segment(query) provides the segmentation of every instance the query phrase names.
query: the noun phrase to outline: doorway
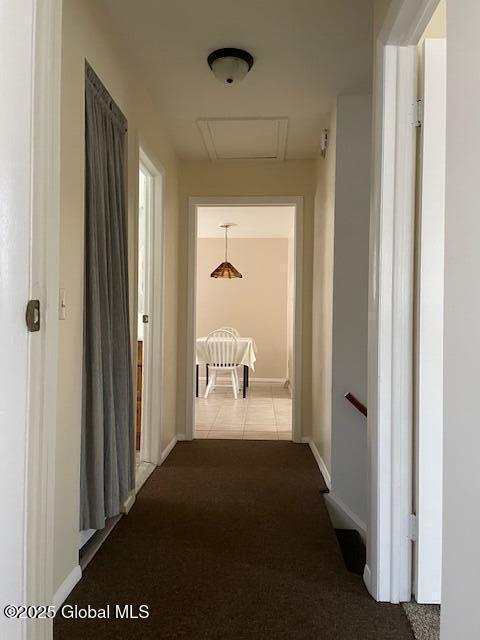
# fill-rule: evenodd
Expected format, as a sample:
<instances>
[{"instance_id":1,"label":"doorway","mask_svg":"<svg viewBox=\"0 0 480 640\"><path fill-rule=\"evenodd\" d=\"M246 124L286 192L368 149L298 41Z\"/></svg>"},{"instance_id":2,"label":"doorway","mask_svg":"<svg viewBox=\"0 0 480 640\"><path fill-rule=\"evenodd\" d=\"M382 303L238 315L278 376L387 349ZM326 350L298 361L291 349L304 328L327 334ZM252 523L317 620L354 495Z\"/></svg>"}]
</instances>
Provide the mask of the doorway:
<instances>
[{"instance_id":1,"label":"doorway","mask_svg":"<svg viewBox=\"0 0 480 640\"><path fill-rule=\"evenodd\" d=\"M163 359L163 279L164 275L163 262L164 230L163 195L163 172L141 148L139 155L138 194L136 329L134 351L136 358L136 421L135 438L136 460L136 491L140 488L161 459L161 416L162 400L158 393L153 394L151 389L162 389Z\"/></svg>"},{"instance_id":2,"label":"doorway","mask_svg":"<svg viewBox=\"0 0 480 640\"><path fill-rule=\"evenodd\" d=\"M302 215L303 197L260 197L256 198L190 198L188 287L189 305L187 336L187 367L186 390L187 400L186 439L205 436L205 431L209 431L220 414L234 408L235 418L244 422L238 430L232 423L229 437L239 437L239 431L244 436L248 420L250 424L247 431L257 430L266 440L268 431L260 431L261 424L269 423L269 429L276 439L292 439L296 442L301 442L301 382L302 250ZM285 363L283 374L271 374L278 369L264 369L268 374L261 374L261 367L266 365L265 356L271 347L262 347L263 355L258 349L255 335L245 335L252 332L252 322L248 322L248 313L255 314L255 307L246 312L235 304L225 307L223 296L217 298L218 304L211 298L213 285L235 285L234 279L222 282L210 278L210 274L224 257L225 229L217 226L229 221L224 216L238 218L238 227L242 226L241 212L255 207L257 223L234 232L233 241L246 234L245 229L250 228L250 235L256 233L269 234L267 216L273 209L282 210L285 221L290 220L290 240L285 233L285 303L284 307ZM202 434L196 435L195 422L197 395L205 395L207 377L211 372L203 359L198 357L198 340L205 343L209 334L218 329L227 329L229 339L237 340L242 352L237 373L239 398L235 401L233 386L222 388L223 380L215 384L217 401L212 410L203 410L203 419L211 420L211 425L203 424ZM252 400L252 405L267 405L269 415L263 414L258 425L254 425L252 415L247 420L248 398ZM207 219L222 237L204 238ZM203 249L204 239L216 247L215 258ZM201 266L202 280L201 293L203 304L197 297ZM257 336L263 336L262 322L268 324L268 318L261 318ZM228 404L235 402L239 407L221 408L224 396ZM261 290L262 273L252 273ZM206 217L201 222L202 210ZM246 283L243 277L237 283ZM248 257L244 263L248 270ZM257 236L256 241L261 242L262 238ZM210 267L203 263L206 258Z\"/></svg>"},{"instance_id":3,"label":"doorway","mask_svg":"<svg viewBox=\"0 0 480 640\"><path fill-rule=\"evenodd\" d=\"M292 408L291 387L293 356L293 252L295 208L291 206L199 207L197 215L196 326L195 359L196 363L195 438L262 440L292 440ZM226 367L223 359L219 365L215 357L226 359L229 350L233 353L235 368Z\"/></svg>"},{"instance_id":4,"label":"doorway","mask_svg":"<svg viewBox=\"0 0 480 640\"><path fill-rule=\"evenodd\" d=\"M137 355L136 404L136 424L135 437L136 459L137 467L140 462L141 454L142 431L148 430L148 418L145 409L148 405L148 368L144 360L144 354L148 353L149 343L149 284L151 269L150 261L151 255L149 242L151 230L153 183L153 178L143 163L140 161L139 176L138 236L137 293L137 343L136 347Z\"/></svg>"}]
</instances>

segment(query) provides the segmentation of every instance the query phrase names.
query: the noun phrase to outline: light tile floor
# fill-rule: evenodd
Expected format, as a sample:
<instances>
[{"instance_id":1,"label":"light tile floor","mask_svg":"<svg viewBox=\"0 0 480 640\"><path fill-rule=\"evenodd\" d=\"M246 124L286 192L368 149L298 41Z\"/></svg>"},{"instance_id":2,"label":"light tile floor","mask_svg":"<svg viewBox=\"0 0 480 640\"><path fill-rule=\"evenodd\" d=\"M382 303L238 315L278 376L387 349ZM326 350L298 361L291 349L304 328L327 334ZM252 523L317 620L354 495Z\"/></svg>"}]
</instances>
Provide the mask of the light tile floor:
<instances>
[{"instance_id":1,"label":"light tile floor","mask_svg":"<svg viewBox=\"0 0 480 640\"><path fill-rule=\"evenodd\" d=\"M195 405L195 438L224 439L278 440L292 440L292 401L288 390L280 385L259 384L249 387L246 400L241 397L234 399L231 388L219 386L212 392L207 400L202 397L196 398ZM203 383L200 390L202 396L204 391Z\"/></svg>"}]
</instances>

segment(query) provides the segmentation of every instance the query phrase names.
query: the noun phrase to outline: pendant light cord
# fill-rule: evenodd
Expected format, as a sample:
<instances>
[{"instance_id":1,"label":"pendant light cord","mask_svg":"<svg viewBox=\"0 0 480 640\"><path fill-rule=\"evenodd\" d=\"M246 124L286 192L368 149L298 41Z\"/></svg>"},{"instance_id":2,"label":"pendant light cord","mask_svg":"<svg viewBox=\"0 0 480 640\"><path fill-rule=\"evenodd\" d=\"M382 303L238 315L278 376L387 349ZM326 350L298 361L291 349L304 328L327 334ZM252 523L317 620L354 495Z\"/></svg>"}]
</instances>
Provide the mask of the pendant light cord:
<instances>
[{"instance_id":1,"label":"pendant light cord","mask_svg":"<svg viewBox=\"0 0 480 640\"><path fill-rule=\"evenodd\" d=\"M225 262L227 262L227 253L228 239L227 237L228 227L225 227Z\"/></svg>"}]
</instances>

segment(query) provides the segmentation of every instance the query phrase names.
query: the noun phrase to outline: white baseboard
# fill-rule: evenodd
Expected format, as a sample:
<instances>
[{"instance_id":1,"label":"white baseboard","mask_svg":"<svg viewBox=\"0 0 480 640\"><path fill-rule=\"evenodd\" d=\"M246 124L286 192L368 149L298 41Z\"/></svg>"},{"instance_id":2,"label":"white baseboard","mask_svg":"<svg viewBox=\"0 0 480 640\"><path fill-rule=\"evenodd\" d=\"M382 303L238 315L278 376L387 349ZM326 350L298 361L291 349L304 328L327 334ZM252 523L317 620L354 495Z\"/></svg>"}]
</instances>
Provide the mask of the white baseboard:
<instances>
[{"instance_id":1,"label":"white baseboard","mask_svg":"<svg viewBox=\"0 0 480 640\"><path fill-rule=\"evenodd\" d=\"M96 529L91 529L87 530L81 530L79 533L79 548L80 550L97 531Z\"/></svg>"},{"instance_id":2,"label":"white baseboard","mask_svg":"<svg viewBox=\"0 0 480 640\"><path fill-rule=\"evenodd\" d=\"M176 441L178 442L182 441L186 441L187 439L185 434L177 434L176 437Z\"/></svg>"},{"instance_id":3,"label":"white baseboard","mask_svg":"<svg viewBox=\"0 0 480 640\"><path fill-rule=\"evenodd\" d=\"M366 540L367 529L366 525L357 514L355 514L334 492L330 492L325 498L333 525L337 528L344 528L357 530L364 541Z\"/></svg>"},{"instance_id":4,"label":"white baseboard","mask_svg":"<svg viewBox=\"0 0 480 640\"><path fill-rule=\"evenodd\" d=\"M142 462L137 468L136 473L136 482L135 493L137 494L143 486L153 472L157 466L153 463L146 462ZM160 463L161 465L163 463L173 449L176 444L178 440L178 436L174 436L165 449L162 451Z\"/></svg>"},{"instance_id":5,"label":"white baseboard","mask_svg":"<svg viewBox=\"0 0 480 640\"><path fill-rule=\"evenodd\" d=\"M256 384L262 385L263 384L277 385L281 386L285 386L286 382L287 382L285 378L259 378L253 376L249 378L249 384L253 386Z\"/></svg>"},{"instance_id":6,"label":"white baseboard","mask_svg":"<svg viewBox=\"0 0 480 640\"><path fill-rule=\"evenodd\" d=\"M331 477L327 467L314 441L309 437L305 437L301 439L303 443L309 444L310 448L320 470L327 486L330 491L331 487Z\"/></svg>"},{"instance_id":7,"label":"white baseboard","mask_svg":"<svg viewBox=\"0 0 480 640\"><path fill-rule=\"evenodd\" d=\"M273 385L286 386L289 381L285 378L262 378L251 376L249 379L249 385L251 386L267 384ZM206 382L206 377L200 375L199 380L201 382ZM227 376L222 377L222 375L218 375L218 380L227 379ZM216 386L222 386L221 384Z\"/></svg>"},{"instance_id":8,"label":"white baseboard","mask_svg":"<svg viewBox=\"0 0 480 640\"><path fill-rule=\"evenodd\" d=\"M161 457L161 463L163 463L175 446L180 437L175 435L167 446L162 452Z\"/></svg>"},{"instance_id":9,"label":"white baseboard","mask_svg":"<svg viewBox=\"0 0 480 640\"><path fill-rule=\"evenodd\" d=\"M53 597L53 606L57 609L62 605L78 582L79 582L82 576L82 571L80 565L76 565L67 577L63 582L55 593Z\"/></svg>"},{"instance_id":10,"label":"white baseboard","mask_svg":"<svg viewBox=\"0 0 480 640\"><path fill-rule=\"evenodd\" d=\"M371 572L369 567L366 563L364 570L363 576L363 580L368 592L372 595L371 586Z\"/></svg>"},{"instance_id":11,"label":"white baseboard","mask_svg":"<svg viewBox=\"0 0 480 640\"><path fill-rule=\"evenodd\" d=\"M304 437L301 442L309 444L311 451L323 476L330 493L325 495L326 502L333 525L338 528L345 528L357 530L364 541L366 540L366 524L336 495L332 489L331 477L327 467L314 441L309 437Z\"/></svg>"},{"instance_id":12,"label":"white baseboard","mask_svg":"<svg viewBox=\"0 0 480 640\"><path fill-rule=\"evenodd\" d=\"M138 466L136 470L135 493L138 494L138 493L155 469L156 465L152 463L146 462L141 462Z\"/></svg>"},{"instance_id":13,"label":"white baseboard","mask_svg":"<svg viewBox=\"0 0 480 640\"><path fill-rule=\"evenodd\" d=\"M85 553L80 557L80 565L83 572L88 565L112 531L116 525L124 515L120 514L107 520L103 529L97 531L97 533L88 547Z\"/></svg>"},{"instance_id":14,"label":"white baseboard","mask_svg":"<svg viewBox=\"0 0 480 640\"><path fill-rule=\"evenodd\" d=\"M136 498L136 489L129 494L123 505L121 513L126 514L128 514L135 502Z\"/></svg>"}]
</instances>

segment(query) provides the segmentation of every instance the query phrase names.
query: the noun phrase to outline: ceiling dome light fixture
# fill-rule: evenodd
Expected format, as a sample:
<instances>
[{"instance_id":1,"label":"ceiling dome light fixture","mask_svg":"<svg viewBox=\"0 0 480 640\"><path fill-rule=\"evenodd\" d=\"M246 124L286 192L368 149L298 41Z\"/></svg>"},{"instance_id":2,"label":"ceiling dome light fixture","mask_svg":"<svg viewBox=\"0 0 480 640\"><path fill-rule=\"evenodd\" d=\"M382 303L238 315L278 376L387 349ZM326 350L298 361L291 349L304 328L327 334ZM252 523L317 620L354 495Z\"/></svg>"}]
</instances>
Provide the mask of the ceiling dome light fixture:
<instances>
[{"instance_id":1,"label":"ceiling dome light fixture","mask_svg":"<svg viewBox=\"0 0 480 640\"><path fill-rule=\"evenodd\" d=\"M239 82L245 77L252 67L254 62L253 56L245 50L233 48L224 48L213 51L209 56L207 60L210 68L217 79L223 84L230 86Z\"/></svg>"},{"instance_id":2,"label":"ceiling dome light fixture","mask_svg":"<svg viewBox=\"0 0 480 640\"><path fill-rule=\"evenodd\" d=\"M218 226L225 229L225 261L220 264L210 275L210 277L215 278L225 278L229 279L238 278L243 278L242 274L227 260L228 240L228 229L233 226L237 226L233 223L224 223Z\"/></svg>"}]
</instances>

